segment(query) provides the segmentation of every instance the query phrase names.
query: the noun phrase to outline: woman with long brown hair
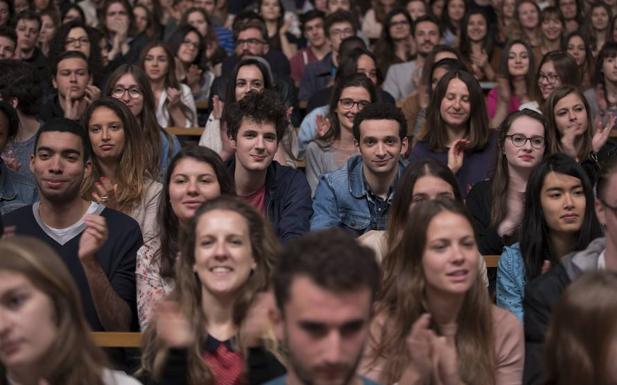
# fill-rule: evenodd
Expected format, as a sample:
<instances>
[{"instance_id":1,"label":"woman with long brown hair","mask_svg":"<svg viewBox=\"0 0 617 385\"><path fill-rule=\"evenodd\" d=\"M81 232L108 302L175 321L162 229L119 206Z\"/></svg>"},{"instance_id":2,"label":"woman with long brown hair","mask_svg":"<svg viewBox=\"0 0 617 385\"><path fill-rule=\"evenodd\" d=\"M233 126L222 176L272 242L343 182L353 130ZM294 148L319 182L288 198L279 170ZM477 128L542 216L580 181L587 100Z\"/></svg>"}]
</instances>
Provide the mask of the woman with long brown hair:
<instances>
[{"instance_id":1,"label":"woman with long brown hair","mask_svg":"<svg viewBox=\"0 0 617 385\"><path fill-rule=\"evenodd\" d=\"M379 383L405 385L435 383L501 385L522 383L524 352L523 328L513 315L493 305L478 273L479 254L471 221L463 205L450 199L439 198L415 204L410 214L411 219L405 226L401 242L383 260L383 287L377 306L377 315L371 331L371 340L363 371L370 378Z\"/></svg>"},{"instance_id":2,"label":"woman with long brown hair","mask_svg":"<svg viewBox=\"0 0 617 385\"><path fill-rule=\"evenodd\" d=\"M0 342L0 358L1 366L0 385L23 384L110 385L139 385L139 382L120 372L109 370L103 352L95 345L81 307L80 294L74 281L65 264L49 246L35 238L17 236L0 241L0 296L4 299L0 304L0 331L2 335Z\"/></svg>"},{"instance_id":3,"label":"woman with long brown hair","mask_svg":"<svg viewBox=\"0 0 617 385\"><path fill-rule=\"evenodd\" d=\"M191 385L204 384L243 384L251 375L252 366L248 363L256 353L256 349L264 353L263 339L267 330L254 325L268 325L253 310L259 309L255 304L268 297L265 293L268 289L273 261L278 245L271 228L261 214L241 199L232 197L220 197L202 206L191 221L177 264L176 275L176 287L169 300L164 303L152 327L147 329L142 358L142 372L146 377L161 381L166 356L170 347L185 349L186 370L177 371L176 381L186 382ZM184 319L184 326L181 331L169 327L169 317ZM172 383L170 379L164 378L165 383ZM271 373L274 377L280 373Z\"/></svg>"}]
</instances>

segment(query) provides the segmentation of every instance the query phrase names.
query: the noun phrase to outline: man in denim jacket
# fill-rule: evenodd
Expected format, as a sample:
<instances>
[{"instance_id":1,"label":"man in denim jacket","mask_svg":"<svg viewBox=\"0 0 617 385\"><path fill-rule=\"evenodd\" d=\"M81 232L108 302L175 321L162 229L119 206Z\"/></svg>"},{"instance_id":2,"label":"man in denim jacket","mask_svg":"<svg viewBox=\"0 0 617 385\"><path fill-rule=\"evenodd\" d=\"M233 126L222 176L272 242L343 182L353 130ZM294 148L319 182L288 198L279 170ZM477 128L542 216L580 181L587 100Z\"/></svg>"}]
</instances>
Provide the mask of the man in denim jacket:
<instances>
[{"instance_id":1,"label":"man in denim jacket","mask_svg":"<svg viewBox=\"0 0 617 385\"><path fill-rule=\"evenodd\" d=\"M342 168L322 176L317 187L313 203L313 215L311 219L311 230L339 227L352 231L356 235L360 235L370 230L384 230L388 209L392 200L396 183L405 166L402 156L406 153L408 145L406 134L406 123L404 115L397 107L387 104L370 104L356 115L353 127L353 135L360 154L350 158Z\"/></svg>"}]
</instances>

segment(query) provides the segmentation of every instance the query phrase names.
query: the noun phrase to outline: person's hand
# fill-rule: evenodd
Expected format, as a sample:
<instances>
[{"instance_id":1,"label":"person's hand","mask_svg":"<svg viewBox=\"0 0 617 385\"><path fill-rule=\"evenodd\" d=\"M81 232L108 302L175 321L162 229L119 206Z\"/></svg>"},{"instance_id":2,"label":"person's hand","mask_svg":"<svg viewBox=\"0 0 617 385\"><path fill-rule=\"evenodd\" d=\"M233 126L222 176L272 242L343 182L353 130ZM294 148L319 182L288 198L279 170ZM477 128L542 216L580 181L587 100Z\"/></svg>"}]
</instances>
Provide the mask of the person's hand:
<instances>
[{"instance_id":1,"label":"person's hand","mask_svg":"<svg viewBox=\"0 0 617 385\"><path fill-rule=\"evenodd\" d=\"M614 127L617 120L617 116L613 113L609 113L608 121L606 125L602 125L601 121L598 116L596 119L595 130L594 134L592 138L592 150L597 153L607 142L611 132Z\"/></svg>"},{"instance_id":2,"label":"person's hand","mask_svg":"<svg viewBox=\"0 0 617 385\"><path fill-rule=\"evenodd\" d=\"M503 76L497 76L496 80L497 84L497 90L499 98L499 102L507 104L511 103L510 102L511 96L511 92L510 85L508 79Z\"/></svg>"},{"instance_id":3,"label":"person's hand","mask_svg":"<svg viewBox=\"0 0 617 385\"><path fill-rule=\"evenodd\" d=\"M435 335L431 337L432 350L437 363L437 370L435 374L437 378L437 383L443 385L461 385L462 383L459 372L458 366L458 355L456 349L456 345L444 336L437 336Z\"/></svg>"},{"instance_id":4,"label":"person's hand","mask_svg":"<svg viewBox=\"0 0 617 385\"><path fill-rule=\"evenodd\" d=\"M18 172L21 167L21 164L17 158L15 154L15 152L11 146L9 149L5 150L5 151L2 155L2 159L5 165L11 170Z\"/></svg>"},{"instance_id":5,"label":"person's hand","mask_svg":"<svg viewBox=\"0 0 617 385\"><path fill-rule=\"evenodd\" d=\"M113 185L110 179L103 176L99 180L95 182L95 191L92 192L92 199L96 202L105 206L113 209L117 209L118 205L116 197L116 193L117 185Z\"/></svg>"},{"instance_id":6,"label":"person's hand","mask_svg":"<svg viewBox=\"0 0 617 385\"><path fill-rule=\"evenodd\" d=\"M430 378L433 370L433 355L432 340L437 337L434 332L429 328L430 318L430 314L423 314L412 326L411 330L406 340L407 347L410 358L409 366L419 378L426 380Z\"/></svg>"},{"instance_id":7,"label":"person's hand","mask_svg":"<svg viewBox=\"0 0 617 385\"><path fill-rule=\"evenodd\" d=\"M72 93L69 91L64 97L65 104L64 107L64 118L72 120L78 120L82 116L83 110L80 105L81 101L78 99L72 98L71 95Z\"/></svg>"},{"instance_id":8,"label":"person's hand","mask_svg":"<svg viewBox=\"0 0 617 385\"><path fill-rule=\"evenodd\" d=\"M186 73L186 81L187 85L191 86L197 84L201 82L203 72L197 65L193 64L191 65L190 65L187 72Z\"/></svg>"},{"instance_id":9,"label":"person's hand","mask_svg":"<svg viewBox=\"0 0 617 385\"><path fill-rule=\"evenodd\" d=\"M164 344L173 348L184 348L189 347L196 337L194 329L185 315L181 312L179 304L175 302L167 300L163 300L157 304L154 313L154 324L156 328L157 335Z\"/></svg>"},{"instance_id":10,"label":"person's hand","mask_svg":"<svg viewBox=\"0 0 617 385\"><path fill-rule=\"evenodd\" d=\"M212 97L212 114L214 118L218 120L221 119L224 106L224 103L217 94Z\"/></svg>"},{"instance_id":11,"label":"person's hand","mask_svg":"<svg viewBox=\"0 0 617 385\"><path fill-rule=\"evenodd\" d=\"M171 108L178 107L181 103L181 92L179 89L172 87L167 87L167 92L168 106Z\"/></svg>"},{"instance_id":12,"label":"person's hand","mask_svg":"<svg viewBox=\"0 0 617 385\"><path fill-rule=\"evenodd\" d=\"M286 16L285 18L284 16L284 21L280 29L279 30L279 34L280 36L284 35L288 32L290 28L292 23L292 19L291 18Z\"/></svg>"},{"instance_id":13,"label":"person's hand","mask_svg":"<svg viewBox=\"0 0 617 385\"><path fill-rule=\"evenodd\" d=\"M93 258L107 239L108 235L108 230L105 218L100 215L94 214L88 214L84 217L84 221L86 228L83 232L80 239L78 249L78 258L83 261Z\"/></svg>"},{"instance_id":14,"label":"person's hand","mask_svg":"<svg viewBox=\"0 0 617 385\"><path fill-rule=\"evenodd\" d=\"M480 68L484 68L488 63L488 55L487 55L485 50L483 49L482 48L481 52L472 52L470 56L470 58L473 64L474 64Z\"/></svg>"},{"instance_id":15,"label":"person's hand","mask_svg":"<svg viewBox=\"0 0 617 385\"><path fill-rule=\"evenodd\" d=\"M270 320L271 319L270 314L275 311L275 304L274 297L272 292L264 292L258 294L255 300L249 309L240 332L244 340L249 347L260 345L264 336L265 336L272 327Z\"/></svg>"},{"instance_id":16,"label":"person's hand","mask_svg":"<svg viewBox=\"0 0 617 385\"><path fill-rule=\"evenodd\" d=\"M101 92L99 88L91 84L86 86L84 100L86 101L87 105L89 105L93 102L99 99L101 95Z\"/></svg>"},{"instance_id":17,"label":"person's hand","mask_svg":"<svg viewBox=\"0 0 617 385\"><path fill-rule=\"evenodd\" d=\"M454 175L459 171L463 164L464 160L464 153L466 146L470 143L468 139L459 139L454 141L448 151L448 161L447 165L450 169Z\"/></svg>"},{"instance_id":18,"label":"person's hand","mask_svg":"<svg viewBox=\"0 0 617 385\"><path fill-rule=\"evenodd\" d=\"M571 157L578 160L578 156L576 147L576 143L577 139L581 134L575 130L577 128L571 127L565 129L562 133L561 140L560 139L561 145L561 152L562 152Z\"/></svg>"},{"instance_id":19,"label":"person's hand","mask_svg":"<svg viewBox=\"0 0 617 385\"><path fill-rule=\"evenodd\" d=\"M323 137L330 129L331 125L329 118L318 114L316 117L316 134L317 138Z\"/></svg>"},{"instance_id":20,"label":"person's hand","mask_svg":"<svg viewBox=\"0 0 617 385\"><path fill-rule=\"evenodd\" d=\"M422 82L422 78L423 66L421 65L417 65L412 72L412 76L411 80L413 85L417 88L419 87Z\"/></svg>"}]
</instances>

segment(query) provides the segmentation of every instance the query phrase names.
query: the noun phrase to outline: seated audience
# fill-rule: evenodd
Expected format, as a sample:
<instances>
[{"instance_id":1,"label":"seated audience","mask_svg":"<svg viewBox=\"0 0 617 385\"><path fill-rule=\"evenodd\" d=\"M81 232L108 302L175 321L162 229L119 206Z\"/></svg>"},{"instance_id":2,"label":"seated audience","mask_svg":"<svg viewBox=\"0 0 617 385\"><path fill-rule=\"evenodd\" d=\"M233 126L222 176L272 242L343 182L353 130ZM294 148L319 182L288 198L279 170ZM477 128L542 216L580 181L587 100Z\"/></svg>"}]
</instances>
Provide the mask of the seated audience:
<instances>
[{"instance_id":1,"label":"seated audience","mask_svg":"<svg viewBox=\"0 0 617 385\"><path fill-rule=\"evenodd\" d=\"M296 87L299 87L302 79L305 68L310 64L323 59L330 51L330 45L324 28L325 14L317 10L310 10L300 16L302 27L303 35L307 42L307 46L301 49L290 59L291 73L291 77Z\"/></svg>"},{"instance_id":2,"label":"seated audience","mask_svg":"<svg viewBox=\"0 0 617 385\"><path fill-rule=\"evenodd\" d=\"M377 66L382 74L387 74L391 65L406 62L412 59L411 31L412 19L404 8L395 8L385 15L384 23L385 27L382 31L379 39L374 46L373 51L378 59Z\"/></svg>"},{"instance_id":3,"label":"seated audience","mask_svg":"<svg viewBox=\"0 0 617 385\"><path fill-rule=\"evenodd\" d=\"M449 72L439 80L431 98L431 102L427 111L426 125L410 155L410 162L431 158L448 165L457 178L460 190L464 197L474 184L488 177L494 168L495 153L497 146L497 133L489 130L484 99L480 86L475 78L466 71L455 70Z\"/></svg>"},{"instance_id":4,"label":"seated audience","mask_svg":"<svg viewBox=\"0 0 617 385\"><path fill-rule=\"evenodd\" d=\"M522 320L524 315L522 306L526 283L539 276L549 268L558 264L569 253L585 249L592 240L602 234L593 209L593 189L585 172L574 160L563 154L558 153L547 157L529 176L524 199L523 217L520 226L520 242L505 248L499 260L496 287L497 305L509 310Z\"/></svg>"},{"instance_id":5,"label":"seated audience","mask_svg":"<svg viewBox=\"0 0 617 385\"><path fill-rule=\"evenodd\" d=\"M80 305L80 297L83 296L65 264L53 249L40 240L29 237L16 236L0 242L0 274L2 278L0 286L0 297L5 299L0 306L2 325L2 335L0 361L2 367L1 384L78 384L105 385L140 385L138 381L119 371L111 370L103 353L95 344Z\"/></svg>"},{"instance_id":6,"label":"seated audience","mask_svg":"<svg viewBox=\"0 0 617 385\"><path fill-rule=\"evenodd\" d=\"M536 58L543 57L547 54L553 51L559 51L561 48L561 38L565 31L565 20L557 7L553 6L548 6L542 9L540 16L541 20L541 27L542 33L540 46L535 51Z\"/></svg>"},{"instance_id":7,"label":"seated audience","mask_svg":"<svg viewBox=\"0 0 617 385\"><path fill-rule=\"evenodd\" d=\"M356 74L348 78L341 79L336 83L330 102L328 118L318 117L317 139L308 143L305 153L306 169L306 177L313 192L316 190L320 177L329 172L336 170L345 164L349 158L357 154L358 149L354 140L353 128L354 118L363 108L376 101L375 86L364 74Z\"/></svg>"},{"instance_id":8,"label":"seated audience","mask_svg":"<svg viewBox=\"0 0 617 385\"><path fill-rule=\"evenodd\" d=\"M542 357L544 350L542 346L553 308L558 301L564 289L582 274L589 271L606 270L613 272L617 271L617 208L617 161L613 158L609 163L605 164L598 180L596 188L595 211L599 221L604 228L604 237L593 240L582 245L581 251L567 255L547 272L529 283L525 289L524 309L525 313L526 358L525 371L525 384L544 384L544 377L550 378L553 374L548 366L549 372L543 375ZM596 329L608 342L608 329ZM585 336L589 338L589 330L585 330ZM574 312L569 317L575 316Z\"/></svg>"},{"instance_id":9,"label":"seated audience","mask_svg":"<svg viewBox=\"0 0 617 385\"><path fill-rule=\"evenodd\" d=\"M148 37L145 33L135 34L134 20L130 3L126 0L105 0L103 5L99 12L101 21L100 23L106 45L109 50L107 54L108 64L108 72L112 72L122 64L137 64L139 57L148 41Z\"/></svg>"},{"instance_id":10,"label":"seated audience","mask_svg":"<svg viewBox=\"0 0 617 385\"><path fill-rule=\"evenodd\" d=\"M581 164L587 173L593 185L597 179L597 175L600 163L617 155L617 140L609 137L611 132L617 121L617 114L612 114L605 123L599 122L593 123L590 107L580 90L572 86L563 86L553 91L544 105L543 112L548 121L548 130L552 139L552 148L548 149L552 153L561 152L574 159Z\"/></svg>"},{"instance_id":11,"label":"seated audience","mask_svg":"<svg viewBox=\"0 0 617 385\"><path fill-rule=\"evenodd\" d=\"M135 309L135 254L143 242L138 224L131 218L119 212L82 198L80 192L80 187L85 177L91 172L90 145L87 133L78 123L64 118L57 118L46 123L39 129L35 142L35 149L30 165L37 182L40 201L16 210L3 217L4 226L14 226L16 234L33 236L44 241L58 253L68 268L79 289L83 310L91 328L96 331L127 331L136 329L137 321Z\"/></svg>"},{"instance_id":12,"label":"seated audience","mask_svg":"<svg viewBox=\"0 0 617 385\"><path fill-rule=\"evenodd\" d=\"M547 134L546 121L539 113L529 110L513 112L505 119L498 131L499 137L497 145L495 174L488 180L479 182L472 188L467 197L466 204L472 216L475 231L478 238L478 248L483 255L501 254L505 245L509 245L519 240L521 220L523 216L524 196L529 176L536 166L540 163L550 147L547 142L551 139Z\"/></svg>"},{"instance_id":13,"label":"seated audience","mask_svg":"<svg viewBox=\"0 0 617 385\"><path fill-rule=\"evenodd\" d=\"M496 71L499 67L501 50L495 46L491 28L488 22L488 18L484 10L479 9L469 11L462 20L461 29L461 37L459 47L460 52L467 66L478 81L494 81L496 77Z\"/></svg>"},{"instance_id":14,"label":"seated audience","mask_svg":"<svg viewBox=\"0 0 617 385\"><path fill-rule=\"evenodd\" d=\"M281 375L285 370L264 344L272 330L267 321L267 308L263 309L271 299L269 289L274 258L278 245L269 225L255 209L240 199L231 197L219 197L201 207L190 222L177 264L177 285L169 298L160 304L152 326L147 329L143 345L141 376L148 378L152 383L168 384L187 383L191 384L216 383L237 384L241 383L258 384ZM186 370L170 370L179 364Z\"/></svg>"},{"instance_id":15,"label":"seated audience","mask_svg":"<svg viewBox=\"0 0 617 385\"><path fill-rule=\"evenodd\" d=\"M86 177L82 186L84 198L93 200L105 206L122 212L130 216L139 223L145 244L149 242L158 234L157 212L162 186L145 171L140 131L138 124L131 112L121 101L111 97L105 97L93 103L85 112L82 122L89 135L92 157L92 170Z\"/></svg>"},{"instance_id":16,"label":"seated audience","mask_svg":"<svg viewBox=\"0 0 617 385\"><path fill-rule=\"evenodd\" d=\"M595 84L596 72L596 61L592 53L590 44L587 43L587 37L579 31L575 30L562 38L561 50L566 52L574 58L578 66L579 78L581 82L581 88L584 90L591 87ZM576 2L572 0L567 0L572 2L573 5Z\"/></svg>"},{"instance_id":17,"label":"seated audience","mask_svg":"<svg viewBox=\"0 0 617 385\"><path fill-rule=\"evenodd\" d=\"M401 242L383 261L383 285L376 311L376 318L371 330L371 341L361 371L376 382L387 384L467 383L472 384L521 384L524 354L523 328L520 322L510 313L493 305L478 272L479 255L471 221L462 204L445 197L415 204L410 214L411 220L405 224Z\"/></svg>"},{"instance_id":18,"label":"seated audience","mask_svg":"<svg viewBox=\"0 0 617 385\"><path fill-rule=\"evenodd\" d=\"M617 313L617 305L615 294L617 290L617 275L613 272L598 272L585 274L565 290L554 310L547 334L545 360L547 385L604 384L609 384L617 382L617 372L614 365L617 359L617 350L615 350Z\"/></svg>"},{"instance_id":19,"label":"seated audience","mask_svg":"<svg viewBox=\"0 0 617 385\"><path fill-rule=\"evenodd\" d=\"M6 26L0 26L0 59L5 60L14 58L16 47L17 38L14 30ZM0 7L2 7L2 4L6 4L5 2L1 2Z\"/></svg>"},{"instance_id":20,"label":"seated audience","mask_svg":"<svg viewBox=\"0 0 617 385\"><path fill-rule=\"evenodd\" d=\"M405 166L402 156L407 150L406 124L402 112L396 107L386 104L370 104L356 114L353 124L353 141L360 154L350 158L342 168L321 176L315 194L313 205L313 215L311 219L311 230L340 227L350 231L355 235L360 235L370 230L384 230L386 226L386 218L391 215L390 206L396 186Z\"/></svg>"},{"instance_id":21,"label":"seated audience","mask_svg":"<svg viewBox=\"0 0 617 385\"><path fill-rule=\"evenodd\" d=\"M10 169L1 158L0 161L0 214L3 215L21 207L32 204L38 199L37 188L34 182L29 178ZM14 139L18 131L19 123L16 111L6 102L0 100L0 153L5 149L8 142Z\"/></svg>"},{"instance_id":22,"label":"seated audience","mask_svg":"<svg viewBox=\"0 0 617 385\"><path fill-rule=\"evenodd\" d=\"M617 42L608 42L600 51L597 58L594 78L590 89L586 90L584 94L590 107L592 119L599 118L605 124L612 116L617 115L617 91L615 87L617 86L617 75L614 62L617 55Z\"/></svg>"},{"instance_id":23,"label":"seated audience","mask_svg":"<svg viewBox=\"0 0 617 385\"><path fill-rule=\"evenodd\" d=\"M270 221L279 239L285 241L308 232L312 213L310 189L305 177L301 171L279 164L274 158L288 124L286 109L276 93L265 89L262 93L249 92L240 100L225 107L225 121L227 125L227 133L236 155L227 162L228 169L234 180L236 193L252 205Z\"/></svg>"},{"instance_id":24,"label":"seated audience","mask_svg":"<svg viewBox=\"0 0 617 385\"><path fill-rule=\"evenodd\" d=\"M156 106L154 96L147 77L141 69L134 65L122 65L111 74L107 82L104 95L113 97L120 100L127 105L137 120L142 130L142 135L144 143L145 168L153 178L157 180L164 175L172 157L180 150L180 144L176 136L169 134L159 125L156 115Z\"/></svg>"},{"instance_id":25,"label":"seated audience","mask_svg":"<svg viewBox=\"0 0 617 385\"><path fill-rule=\"evenodd\" d=\"M174 269L184 234L195 212L202 204L222 195L234 195L233 183L222 161L212 150L196 146L190 146L180 151L172 160L165 179L158 210L158 226L159 232L154 240L140 248L137 254L136 269L137 295L137 307L140 326L143 331L147 326L156 303L171 292L175 285Z\"/></svg>"},{"instance_id":26,"label":"seated audience","mask_svg":"<svg viewBox=\"0 0 617 385\"><path fill-rule=\"evenodd\" d=\"M190 87L183 83L179 82L176 76L176 63L175 56L171 54L167 46L163 43L154 41L148 44L143 50L140 57L139 65L146 75L153 95L156 108L156 115L158 123L162 128L173 127L193 127L196 123L197 113L193 96Z\"/></svg>"}]
</instances>

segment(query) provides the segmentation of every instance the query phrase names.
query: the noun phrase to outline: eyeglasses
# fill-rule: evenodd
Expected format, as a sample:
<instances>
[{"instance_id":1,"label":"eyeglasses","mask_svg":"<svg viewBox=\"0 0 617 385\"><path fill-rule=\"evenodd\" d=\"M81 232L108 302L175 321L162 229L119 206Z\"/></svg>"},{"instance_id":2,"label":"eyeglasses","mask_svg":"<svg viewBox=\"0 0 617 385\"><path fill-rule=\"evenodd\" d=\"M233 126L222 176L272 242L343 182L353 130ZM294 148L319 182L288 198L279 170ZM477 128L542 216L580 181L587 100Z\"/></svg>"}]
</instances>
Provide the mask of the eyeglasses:
<instances>
[{"instance_id":1,"label":"eyeglasses","mask_svg":"<svg viewBox=\"0 0 617 385\"><path fill-rule=\"evenodd\" d=\"M250 38L252 39L240 39L236 41L237 45L241 46L245 44L250 45L248 46L254 47L263 44L265 44L265 41L258 39Z\"/></svg>"},{"instance_id":2,"label":"eyeglasses","mask_svg":"<svg viewBox=\"0 0 617 385\"><path fill-rule=\"evenodd\" d=\"M342 98L344 99L339 99L339 103L344 109L349 110L353 109L354 106L358 106L358 110L361 110L371 103L370 102L365 100L355 101L353 99L349 98Z\"/></svg>"},{"instance_id":3,"label":"eyeglasses","mask_svg":"<svg viewBox=\"0 0 617 385\"><path fill-rule=\"evenodd\" d=\"M189 45L196 49L199 48L199 44L198 42L194 42L189 40L184 40L182 43L182 44Z\"/></svg>"},{"instance_id":4,"label":"eyeglasses","mask_svg":"<svg viewBox=\"0 0 617 385\"><path fill-rule=\"evenodd\" d=\"M135 87L131 87L127 88L121 87L117 86L119 87L114 87L111 93L112 96L116 98L122 98L125 94L127 91L130 98L137 98L142 96L142 92L139 88Z\"/></svg>"},{"instance_id":5,"label":"eyeglasses","mask_svg":"<svg viewBox=\"0 0 617 385\"><path fill-rule=\"evenodd\" d=\"M516 147L522 147L529 141L532 147L536 149L540 149L544 148L545 144L545 138L540 136L527 137L522 134L513 134L511 135L506 135L506 138L509 138L512 144Z\"/></svg>"},{"instance_id":6,"label":"eyeglasses","mask_svg":"<svg viewBox=\"0 0 617 385\"><path fill-rule=\"evenodd\" d=\"M617 215L617 206L612 206L607 203L604 199L600 198L597 199L603 204L601 205L603 205L607 208L612 211L613 214Z\"/></svg>"},{"instance_id":7,"label":"eyeglasses","mask_svg":"<svg viewBox=\"0 0 617 385\"><path fill-rule=\"evenodd\" d=\"M78 42L79 44L80 45L85 45L90 43L89 39L86 37L83 37L79 38L67 38L65 44L68 45L77 45Z\"/></svg>"},{"instance_id":8,"label":"eyeglasses","mask_svg":"<svg viewBox=\"0 0 617 385\"><path fill-rule=\"evenodd\" d=\"M552 84L553 83L555 83L560 80L560 76L556 74L552 73L544 74L546 73L540 73L538 77L538 81L539 83L543 81L545 81Z\"/></svg>"}]
</instances>

